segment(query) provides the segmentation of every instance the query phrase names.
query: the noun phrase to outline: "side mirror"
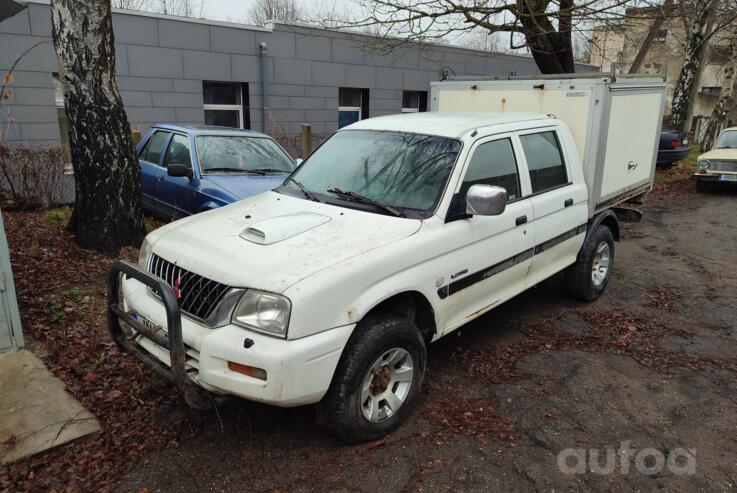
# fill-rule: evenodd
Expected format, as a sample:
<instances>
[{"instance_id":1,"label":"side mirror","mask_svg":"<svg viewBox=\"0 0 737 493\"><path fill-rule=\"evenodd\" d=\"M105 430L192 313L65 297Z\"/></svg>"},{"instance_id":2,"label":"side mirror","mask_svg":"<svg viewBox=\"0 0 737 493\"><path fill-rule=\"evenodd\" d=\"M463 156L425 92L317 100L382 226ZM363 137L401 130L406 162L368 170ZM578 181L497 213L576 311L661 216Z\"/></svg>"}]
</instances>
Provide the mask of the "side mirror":
<instances>
[{"instance_id":1,"label":"side mirror","mask_svg":"<svg viewBox=\"0 0 737 493\"><path fill-rule=\"evenodd\" d=\"M466 201L466 213L472 215L493 216L502 214L505 210L507 199L507 193L504 188L491 185L477 184L472 186L467 190Z\"/></svg>"},{"instance_id":2,"label":"side mirror","mask_svg":"<svg viewBox=\"0 0 737 493\"><path fill-rule=\"evenodd\" d=\"M299 158L295 159L296 164L299 165L304 161L302 158Z\"/></svg>"},{"instance_id":3,"label":"side mirror","mask_svg":"<svg viewBox=\"0 0 737 493\"><path fill-rule=\"evenodd\" d=\"M174 177L186 177L190 179L194 177L193 169L189 166L185 164L172 163L167 166L167 175Z\"/></svg>"}]
</instances>

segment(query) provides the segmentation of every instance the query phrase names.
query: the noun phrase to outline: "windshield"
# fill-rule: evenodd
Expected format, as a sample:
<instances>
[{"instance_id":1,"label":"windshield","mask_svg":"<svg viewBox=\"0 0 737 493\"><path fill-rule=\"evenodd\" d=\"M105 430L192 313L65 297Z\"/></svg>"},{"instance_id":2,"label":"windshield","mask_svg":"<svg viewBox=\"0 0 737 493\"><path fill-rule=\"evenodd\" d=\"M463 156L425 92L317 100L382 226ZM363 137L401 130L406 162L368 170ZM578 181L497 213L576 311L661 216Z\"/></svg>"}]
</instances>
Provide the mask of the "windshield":
<instances>
[{"instance_id":1,"label":"windshield","mask_svg":"<svg viewBox=\"0 0 737 493\"><path fill-rule=\"evenodd\" d=\"M461 147L459 140L434 136L395 132L345 130L335 134L311 155L282 187L293 191L298 185L309 192L342 202L359 202L370 209L380 211L381 206L427 212L431 212L438 202Z\"/></svg>"},{"instance_id":2,"label":"windshield","mask_svg":"<svg viewBox=\"0 0 737 493\"><path fill-rule=\"evenodd\" d=\"M226 136L206 135L196 137L197 154L202 173L244 172L255 171L292 172L296 165L275 142L268 138L239 136Z\"/></svg>"},{"instance_id":3,"label":"windshield","mask_svg":"<svg viewBox=\"0 0 737 493\"><path fill-rule=\"evenodd\" d=\"M713 148L717 149L720 148L737 148L737 131L726 131L720 134Z\"/></svg>"}]
</instances>

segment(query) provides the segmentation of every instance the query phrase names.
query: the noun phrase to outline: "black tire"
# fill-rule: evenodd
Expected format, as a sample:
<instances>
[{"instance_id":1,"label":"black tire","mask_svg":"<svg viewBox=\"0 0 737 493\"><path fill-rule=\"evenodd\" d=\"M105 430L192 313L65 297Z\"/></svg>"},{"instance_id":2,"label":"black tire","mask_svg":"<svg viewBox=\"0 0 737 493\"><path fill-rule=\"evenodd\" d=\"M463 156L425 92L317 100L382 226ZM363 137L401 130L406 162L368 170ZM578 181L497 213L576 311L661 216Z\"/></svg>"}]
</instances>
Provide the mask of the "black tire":
<instances>
[{"instance_id":1,"label":"black tire","mask_svg":"<svg viewBox=\"0 0 737 493\"><path fill-rule=\"evenodd\" d=\"M426 344L419 330L412 321L393 315L382 318L373 318L360 323L356 328L345 348L328 391L317 407L318 419L329 431L347 443L358 443L378 439L394 431L407 416L420 390L425 371L427 356ZM384 354L394 348L401 348L408 352L412 359L413 373L409 389L402 404L391 416L380 422L371 422L363 415L361 398L362 384L370 371L373 363Z\"/></svg>"},{"instance_id":2,"label":"black tire","mask_svg":"<svg viewBox=\"0 0 737 493\"><path fill-rule=\"evenodd\" d=\"M706 193L711 191L712 189L712 184L704 180L696 179L696 188L698 192Z\"/></svg>"},{"instance_id":3,"label":"black tire","mask_svg":"<svg viewBox=\"0 0 737 493\"><path fill-rule=\"evenodd\" d=\"M597 230L588 241L582 246L581 259L569 267L565 272L565 277L568 290L571 295L577 299L588 302L593 301L600 297L605 290L611 277L612 270L614 263L614 237L609 227L605 225L599 225ZM609 260L608 269L604 278L599 284L595 283L592 274L596 253L602 244L607 244L609 251Z\"/></svg>"}]
</instances>

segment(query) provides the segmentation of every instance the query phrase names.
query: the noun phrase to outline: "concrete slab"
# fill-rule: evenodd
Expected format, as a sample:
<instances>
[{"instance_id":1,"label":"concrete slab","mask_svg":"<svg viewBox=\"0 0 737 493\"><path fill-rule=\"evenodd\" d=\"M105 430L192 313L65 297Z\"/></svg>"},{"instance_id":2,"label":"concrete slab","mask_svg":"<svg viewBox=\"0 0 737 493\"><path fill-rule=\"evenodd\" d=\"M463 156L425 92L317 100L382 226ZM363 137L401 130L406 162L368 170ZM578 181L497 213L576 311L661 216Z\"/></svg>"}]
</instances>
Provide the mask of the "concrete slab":
<instances>
[{"instance_id":1,"label":"concrete slab","mask_svg":"<svg viewBox=\"0 0 737 493\"><path fill-rule=\"evenodd\" d=\"M0 463L9 463L100 430L98 419L66 392L64 383L50 373L41 360L26 350L20 350L0 356Z\"/></svg>"}]
</instances>

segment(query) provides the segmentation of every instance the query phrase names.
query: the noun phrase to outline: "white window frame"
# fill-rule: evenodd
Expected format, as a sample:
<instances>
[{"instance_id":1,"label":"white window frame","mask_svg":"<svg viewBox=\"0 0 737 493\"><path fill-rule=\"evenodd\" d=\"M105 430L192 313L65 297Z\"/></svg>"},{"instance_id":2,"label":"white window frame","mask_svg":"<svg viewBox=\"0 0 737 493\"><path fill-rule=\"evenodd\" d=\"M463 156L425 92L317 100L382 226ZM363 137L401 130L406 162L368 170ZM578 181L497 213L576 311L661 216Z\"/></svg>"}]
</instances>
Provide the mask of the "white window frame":
<instances>
[{"instance_id":1,"label":"white window frame","mask_svg":"<svg viewBox=\"0 0 737 493\"><path fill-rule=\"evenodd\" d=\"M203 110L213 110L238 111L238 117L239 129L244 129L243 99L243 88L242 83L234 82L206 81L209 82L227 84L236 84L239 91L239 97L241 100L241 104L203 104Z\"/></svg>"},{"instance_id":2,"label":"white window frame","mask_svg":"<svg viewBox=\"0 0 737 493\"><path fill-rule=\"evenodd\" d=\"M235 105L213 104L203 104L203 110L214 110L237 111L238 113L239 128L244 130L243 111L242 105Z\"/></svg>"}]
</instances>

